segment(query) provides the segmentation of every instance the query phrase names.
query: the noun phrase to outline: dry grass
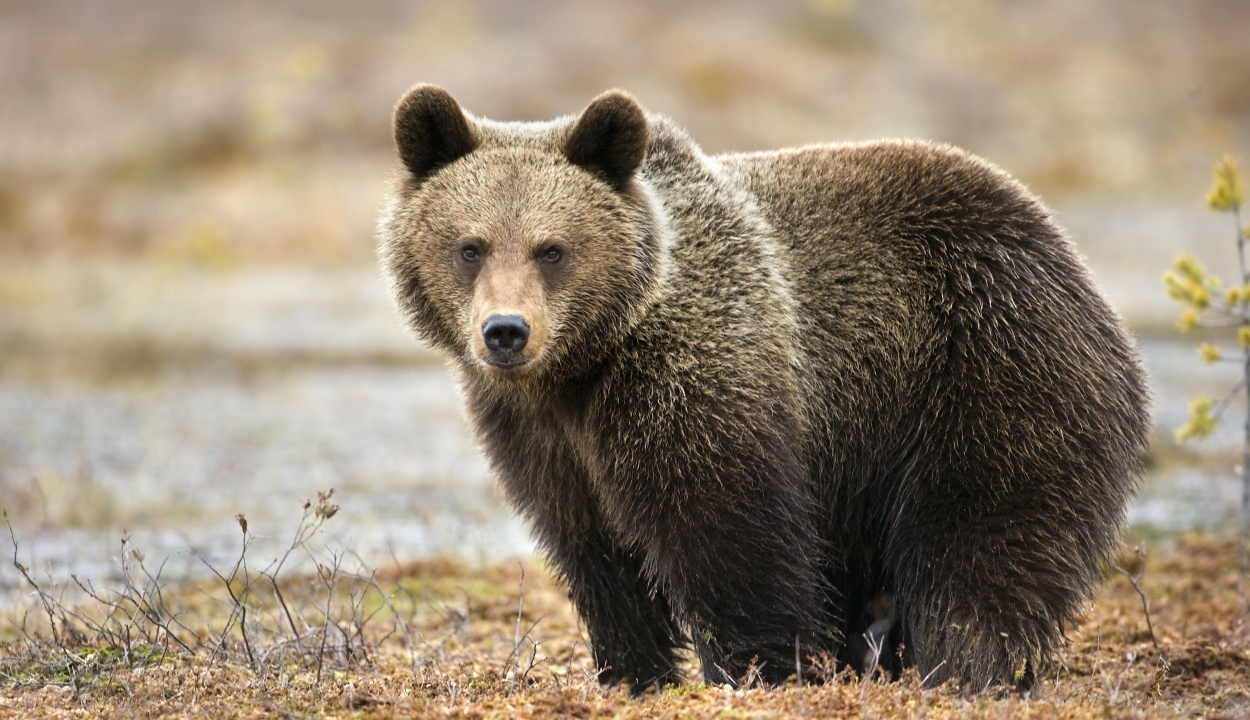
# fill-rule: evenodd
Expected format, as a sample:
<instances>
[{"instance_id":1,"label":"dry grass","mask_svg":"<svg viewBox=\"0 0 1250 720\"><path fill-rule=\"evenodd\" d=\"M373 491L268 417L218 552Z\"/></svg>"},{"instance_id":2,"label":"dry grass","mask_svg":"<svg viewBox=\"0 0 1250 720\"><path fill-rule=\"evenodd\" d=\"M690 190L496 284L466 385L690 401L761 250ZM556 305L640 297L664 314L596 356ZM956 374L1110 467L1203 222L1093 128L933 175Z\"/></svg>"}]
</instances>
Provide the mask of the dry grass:
<instances>
[{"instance_id":1,"label":"dry grass","mask_svg":"<svg viewBox=\"0 0 1250 720\"><path fill-rule=\"evenodd\" d=\"M315 533L336 512L328 494L308 506L285 558L265 568L251 567L245 549L235 566L202 583L167 588L135 549L126 547L122 588L102 589L73 581L87 596L71 604L64 588L27 579L34 602L0 624L0 714L40 717L188 716L243 717L285 715L483 717L1242 717L1250 712L1250 638L1245 623L1247 603L1235 571L1234 541L1189 535L1149 557L1127 552L1080 623L1061 662L1028 698L1006 691L970 695L953 686L923 690L914 670L897 682L869 681L808 657L827 672L822 686L735 690L697 685L674 687L640 700L598 687L581 629L564 592L541 568L530 563L479 568L446 559L412 563L373 573L345 555L317 548ZM302 555L316 560L315 573L282 575L283 563ZM1148 599L1153 637L1142 604Z\"/></svg>"}]
</instances>

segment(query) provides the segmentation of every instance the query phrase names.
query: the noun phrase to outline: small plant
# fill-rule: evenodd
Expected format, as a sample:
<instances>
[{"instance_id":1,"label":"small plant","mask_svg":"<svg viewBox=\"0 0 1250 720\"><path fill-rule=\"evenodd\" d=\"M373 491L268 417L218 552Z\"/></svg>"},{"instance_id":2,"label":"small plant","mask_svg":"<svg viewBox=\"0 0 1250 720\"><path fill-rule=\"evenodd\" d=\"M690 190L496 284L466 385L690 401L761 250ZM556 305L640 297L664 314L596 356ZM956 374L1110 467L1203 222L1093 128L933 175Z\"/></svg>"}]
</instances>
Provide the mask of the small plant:
<instances>
[{"instance_id":1,"label":"small plant","mask_svg":"<svg viewBox=\"0 0 1250 720\"><path fill-rule=\"evenodd\" d=\"M160 666L172 657L203 658L209 671L220 662L244 665L258 677L284 678L299 670L310 670L319 684L327 664L334 670L375 666L378 642L371 632L377 617L390 615L393 626L387 637L399 631L409 652L415 652L413 612L401 613L395 606L402 589L397 583L385 589L374 572L358 562L355 571L345 565L347 551L316 549L311 540L338 509L331 490L318 493L317 502L306 501L291 544L279 558L260 568L250 567L248 551L254 539L242 514L235 516L242 533L241 554L226 573L194 551L218 583L169 589L162 578L165 561L151 569L125 533L121 540L121 588L100 588L71 574L72 585L81 593L76 602L64 600L69 585L38 581L33 570L19 562L17 538L6 511L3 515L13 552L12 563L41 613L28 625L25 613L13 629L18 638L0 654L0 660L19 659L25 679L14 682L35 687L58 683L77 690L108 682L104 659L113 658L128 670ZM295 553L306 554L316 568L315 576L280 577L283 567Z\"/></svg>"},{"instance_id":2,"label":"small plant","mask_svg":"<svg viewBox=\"0 0 1250 720\"><path fill-rule=\"evenodd\" d=\"M1225 361L1242 363L1243 376L1218 403L1206 395L1195 398L1189 405L1190 415L1188 422L1175 431L1177 442L1203 439L1214 431L1222 415L1236 396L1244 390L1250 403L1250 270L1247 266L1245 246L1250 236L1250 227L1242 227L1240 207L1245 195L1236 164L1232 157L1226 155L1214 169L1214 182L1207 198L1208 207L1217 212L1225 212L1231 214L1238 253L1238 276L1227 286L1220 278L1209 272L1192 256L1183 254L1176 259L1172 269L1164 273L1163 280L1170 297L1185 304L1178 326L1183 333L1198 328L1235 328L1237 341L1241 348L1240 356L1226 358L1221 346L1203 341L1197 348L1202 361L1208 364ZM1250 410L1245 425L1245 445L1242 466L1242 495L1239 566L1243 574L1250 568Z\"/></svg>"}]
</instances>

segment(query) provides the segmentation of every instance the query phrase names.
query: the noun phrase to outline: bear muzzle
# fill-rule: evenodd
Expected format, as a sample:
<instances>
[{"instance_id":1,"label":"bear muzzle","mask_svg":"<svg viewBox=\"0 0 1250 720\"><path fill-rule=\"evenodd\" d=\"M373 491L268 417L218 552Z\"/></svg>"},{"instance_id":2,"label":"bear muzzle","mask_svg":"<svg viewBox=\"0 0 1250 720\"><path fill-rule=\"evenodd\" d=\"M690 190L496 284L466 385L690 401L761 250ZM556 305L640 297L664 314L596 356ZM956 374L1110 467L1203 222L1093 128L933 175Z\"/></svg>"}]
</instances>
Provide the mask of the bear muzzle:
<instances>
[{"instance_id":1,"label":"bear muzzle","mask_svg":"<svg viewBox=\"0 0 1250 720\"><path fill-rule=\"evenodd\" d=\"M491 315L483 324L481 329L484 343L489 353L486 362L496 367L508 369L520 366L529 361L521 354L528 342L530 334L530 327L520 315Z\"/></svg>"}]
</instances>

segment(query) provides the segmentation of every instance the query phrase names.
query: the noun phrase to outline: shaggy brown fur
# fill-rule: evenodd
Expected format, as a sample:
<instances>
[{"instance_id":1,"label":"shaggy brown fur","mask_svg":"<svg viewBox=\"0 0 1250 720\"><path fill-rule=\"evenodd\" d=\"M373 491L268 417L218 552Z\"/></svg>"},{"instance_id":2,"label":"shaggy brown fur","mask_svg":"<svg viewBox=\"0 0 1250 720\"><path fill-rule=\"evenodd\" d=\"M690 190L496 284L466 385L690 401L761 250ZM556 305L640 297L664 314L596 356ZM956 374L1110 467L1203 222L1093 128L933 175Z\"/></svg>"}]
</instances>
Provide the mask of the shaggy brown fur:
<instances>
[{"instance_id":1,"label":"shaggy brown fur","mask_svg":"<svg viewBox=\"0 0 1250 720\"><path fill-rule=\"evenodd\" d=\"M471 118L440 88L418 85L398 105L394 135L407 171L380 225L381 256L401 312L420 336L453 357L472 423L495 473L568 584L606 682L628 681L635 690L675 679L675 651L692 642L708 682L737 682L754 659L765 681L780 682L794 671L796 641L804 657L826 650L862 667L866 644L888 639L882 663L916 662L924 676L1028 687L1062 640L1063 627L1090 592L1122 520L1149 427L1144 376L1133 344L1043 205L1001 170L949 146L890 141L709 157L667 119L644 114L633 99L617 90L599 97L578 117L534 125ZM491 318L530 336L520 350L490 344Z\"/></svg>"}]
</instances>

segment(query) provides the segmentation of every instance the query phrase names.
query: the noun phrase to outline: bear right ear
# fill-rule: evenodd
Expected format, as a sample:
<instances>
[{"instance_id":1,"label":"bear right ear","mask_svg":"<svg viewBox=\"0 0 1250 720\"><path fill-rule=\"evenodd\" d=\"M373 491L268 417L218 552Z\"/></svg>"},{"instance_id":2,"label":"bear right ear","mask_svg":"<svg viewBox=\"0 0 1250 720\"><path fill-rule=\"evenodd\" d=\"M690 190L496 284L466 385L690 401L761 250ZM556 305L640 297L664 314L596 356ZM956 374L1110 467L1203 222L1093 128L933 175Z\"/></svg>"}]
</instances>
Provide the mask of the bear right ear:
<instances>
[{"instance_id":1,"label":"bear right ear","mask_svg":"<svg viewBox=\"0 0 1250 720\"><path fill-rule=\"evenodd\" d=\"M641 165L644 159L648 140L648 125L644 111L633 97L621 90L611 90L596 97L578 118L565 144L564 152L569 161L599 175L617 188L623 186Z\"/></svg>"},{"instance_id":2,"label":"bear right ear","mask_svg":"<svg viewBox=\"0 0 1250 720\"><path fill-rule=\"evenodd\" d=\"M396 106L393 118L393 135L399 156L407 168L418 180L423 179L436 170L471 152L477 143L466 117L455 99L443 88L428 84L420 84L409 90Z\"/></svg>"}]
</instances>

